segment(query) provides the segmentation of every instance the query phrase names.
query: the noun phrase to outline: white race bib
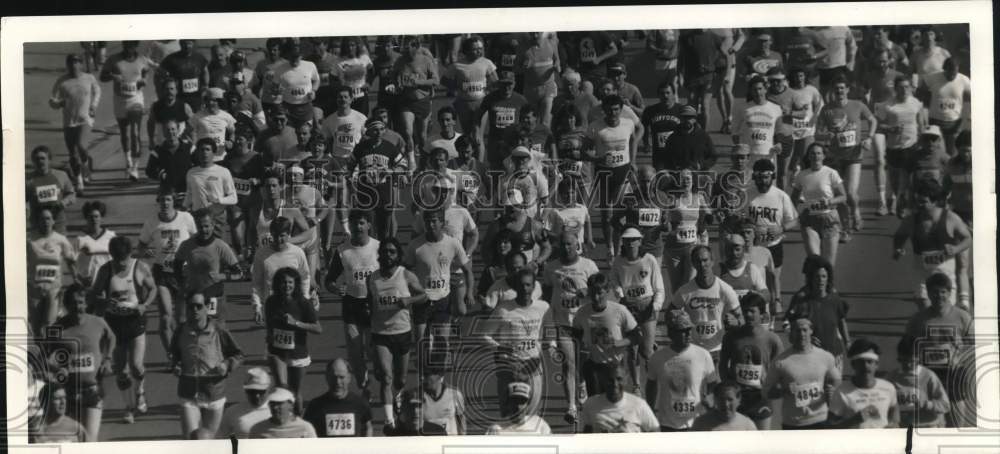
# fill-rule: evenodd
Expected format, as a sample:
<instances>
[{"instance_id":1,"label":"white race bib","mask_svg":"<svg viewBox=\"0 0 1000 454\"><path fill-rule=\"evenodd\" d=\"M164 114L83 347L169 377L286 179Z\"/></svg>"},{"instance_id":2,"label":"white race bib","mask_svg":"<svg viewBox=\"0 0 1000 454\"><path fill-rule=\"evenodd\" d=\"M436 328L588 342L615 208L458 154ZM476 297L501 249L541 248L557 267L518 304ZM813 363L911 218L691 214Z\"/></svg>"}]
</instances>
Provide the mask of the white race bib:
<instances>
[{"instance_id":1,"label":"white race bib","mask_svg":"<svg viewBox=\"0 0 1000 454\"><path fill-rule=\"evenodd\" d=\"M656 133L656 142L658 148L662 148L666 147L667 142L669 138L673 133L673 131L664 131Z\"/></svg>"},{"instance_id":2,"label":"white race bib","mask_svg":"<svg viewBox=\"0 0 1000 454\"><path fill-rule=\"evenodd\" d=\"M674 413L682 418L689 419L697 416L699 403L696 399L686 396L681 396L671 393L671 398L672 402L671 407Z\"/></svg>"},{"instance_id":3,"label":"white race bib","mask_svg":"<svg viewBox=\"0 0 1000 454\"><path fill-rule=\"evenodd\" d=\"M695 328L695 332L698 338L705 340L710 339L718 333L719 327L717 321L701 321L696 324Z\"/></svg>"},{"instance_id":4,"label":"white race bib","mask_svg":"<svg viewBox=\"0 0 1000 454\"><path fill-rule=\"evenodd\" d=\"M835 140L838 147L844 148L853 147L858 144L857 137L857 131L853 130L849 130L847 131L843 131L835 134Z\"/></svg>"},{"instance_id":5,"label":"white race bib","mask_svg":"<svg viewBox=\"0 0 1000 454\"><path fill-rule=\"evenodd\" d=\"M440 290L448 288L449 280L450 276L448 277L438 279L428 278L427 283L427 288L434 290Z\"/></svg>"},{"instance_id":6,"label":"white race bib","mask_svg":"<svg viewBox=\"0 0 1000 454\"><path fill-rule=\"evenodd\" d=\"M939 268L941 264L948 260L947 254L943 251L924 251L921 255L920 259L925 271L933 271Z\"/></svg>"},{"instance_id":7,"label":"white race bib","mask_svg":"<svg viewBox=\"0 0 1000 454\"><path fill-rule=\"evenodd\" d=\"M54 185L43 185L35 188L36 198L39 203L51 203L58 202L60 192L58 186Z\"/></svg>"},{"instance_id":8,"label":"white race bib","mask_svg":"<svg viewBox=\"0 0 1000 454\"><path fill-rule=\"evenodd\" d=\"M794 130L799 131L803 131L809 128L809 120L802 118L792 118L792 126Z\"/></svg>"},{"instance_id":9,"label":"white race bib","mask_svg":"<svg viewBox=\"0 0 1000 454\"><path fill-rule=\"evenodd\" d=\"M643 285L632 287L625 290L625 297L630 300L634 300L643 298L647 296L647 288Z\"/></svg>"},{"instance_id":10,"label":"white race bib","mask_svg":"<svg viewBox=\"0 0 1000 454\"><path fill-rule=\"evenodd\" d=\"M291 96L298 98L302 98L306 96L307 92L306 88L300 87L291 87L289 91Z\"/></svg>"},{"instance_id":11,"label":"white race bib","mask_svg":"<svg viewBox=\"0 0 1000 454\"><path fill-rule=\"evenodd\" d=\"M940 111L948 113L958 113L958 104L957 100L951 99L941 99L939 103Z\"/></svg>"},{"instance_id":12,"label":"white race bib","mask_svg":"<svg viewBox=\"0 0 1000 454\"><path fill-rule=\"evenodd\" d=\"M55 282L60 274L60 266L56 265L46 265L40 264L35 266L35 282L46 283Z\"/></svg>"},{"instance_id":13,"label":"white race bib","mask_svg":"<svg viewBox=\"0 0 1000 454\"><path fill-rule=\"evenodd\" d=\"M922 353L922 365L929 367L947 367L950 363L950 351L942 348L927 348Z\"/></svg>"},{"instance_id":14,"label":"white race bib","mask_svg":"<svg viewBox=\"0 0 1000 454\"><path fill-rule=\"evenodd\" d=\"M124 97L130 97L135 95L138 91L137 82L122 82L119 87L120 89L120 95Z\"/></svg>"},{"instance_id":15,"label":"white race bib","mask_svg":"<svg viewBox=\"0 0 1000 454\"><path fill-rule=\"evenodd\" d=\"M495 126L500 129L505 128L515 123L516 119L516 111L512 108L503 108L496 110L495 116Z\"/></svg>"},{"instance_id":16,"label":"white race bib","mask_svg":"<svg viewBox=\"0 0 1000 454\"><path fill-rule=\"evenodd\" d=\"M71 373L91 373L95 372L95 368L96 366L93 354L89 353L79 354L70 358L68 370Z\"/></svg>"},{"instance_id":17,"label":"white race bib","mask_svg":"<svg viewBox=\"0 0 1000 454\"><path fill-rule=\"evenodd\" d=\"M792 383L789 386L790 391L794 400L794 403L797 408L804 408L821 399L824 395L822 385L820 382L812 382L804 384Z\"/></svg>"},{"instance_id":18,"label":"white race bib","mask_svg":"<svg viewBox=\"0 0 1000 454\"><path fill-rule=\"evenodd\" d=\"M763 373L763 366L761 365L745 364L737 363L735 372L737 381L740 384L757 388L761 388L761 381Z\"/></svg>"},{"instance_id":19,"label":"white race bib","mask_svg":"<svg viewBox=\"0 0 1000 454\"><path fill-rule=\"evenodd\" d=\"M236 190L236 193L241 196L247 196L251 194L252 190L252 185L249 180L237 178L233 178L234 185Z\"/></svg>"},{"instance_id":20,"label":"white race bib","mask_svg":"<svg viewBox=\"0 0 1000 454\"><path fill-rule=\"evenodd\" d=\"M750 139L753 145L759 145L766 144L769 138L769 134L767 130L763 129L752 129L750 132Z\"/></svg>"},{"instance_id":21,"label":"white race bib","mask_svg":"<svg viewBox=\"0 0 1000 454\"><path fill-rule=\"evenodd\" d=\"M334 414L325 414L326 432L326 436L353 436L355 433L355 418L353 413L334 413Z\"/></svg>"},{"instance_id":22,"label":"white race bib","mask_svg":"<svg viewBox=\"0 0 1000 454\"><path fill-rule=\"evenodd\" d=\"M697 231L697 227L694 225L682 225L677 228L676 233L677 242L680 243L687 244L694 243L697 239L698 236Z\"/></svg>"},{"instance_id":23,"label":"white race bib","mask_svg":"<svg viewBox=\"0 0 1000 454\"><path fill-rule=\"evenodd\" d=\"M199 87L199 78L191 78L189 79L184 79L181 81L181 85L183 93L194 93L198 91Z\"/></svg>"},{"instance_id":24,"label":"white race bib","mask_svg":"<svg viewBox=\"0 0 1000 454\"><path fill-rule=\"evenodd\" d=\"M537 339L528 339L514 342L513 348L514 354L522 354L531 353L535 352L538 347Z\"/></svg>"},{"instance_id":25,"label":"white race bib","mask_svg":"<svg viewBox=\"0 0 1000 454\"><path fill-rule=\"evenodd\" d=\"M208 315L216 315L218 311L218 297L209 297L206 303L206 310ZM293 345L294 347L294 340Z\"/></svg>"},{"instance_id":26,"label":"white race bib","mask_svg":"<svg viewBox=\"0 0 1000 454\"><path fill-rule=\"evenodd\" d=\"M626 148L617 148L613 149L609 149L605 157L605 167L617 167L625 165L630 162L630 157Z\"/></svg>"},{"instance_id":27,"label":"white race bib","mask_svg":"<svg viewBox=\"0 0 1000 454\"><path fill-rule=\"evenodd\" d=\"M461 84L461 90L468 95L478 97L484 95L486 85L484 81L466 81Z\"/></svg>"},{"instance_id":28,"label":"white race bib","mask_svg":"<svg viewBox=\"0 0 1000 454\"><path fill-rule=\"evenodd\" d=\"M280 349L291 350L295 348L295 339L294 332L290 330L274 329L273 332L273 347Z\"/></svg>"},{"instance_id":29,"label":"white race bib","mask_svg":"<svg viewBox=\"0 0 1000 454\"><path fill-rule=\"evenodd\" d=\"M379 296L377 302L378 300L377 309L380 310L393 310L399 308L399 297L392 295L387 295L383 296Z\"/></svg>"},{"instance_id":30,"label":"white race bib","mask_svg":"<svg viewBox=\"0 0 1000 454\"><path fill-rule=\"evenodd\" d=\"M503 54L501 57L501 66L510 67L514 66L516 59L516 54Z\"/></svg>"},{"instance_id":31,"label":"white race bib","mask_svg":"<svg viewBox=\"0 0 1000 454\"><path fill-rule=\"evenodd\" d=\"M660 225L661 210L655 208L638 208L638 225L641 227L652 227Z\"/></svg>"}]
</instances>

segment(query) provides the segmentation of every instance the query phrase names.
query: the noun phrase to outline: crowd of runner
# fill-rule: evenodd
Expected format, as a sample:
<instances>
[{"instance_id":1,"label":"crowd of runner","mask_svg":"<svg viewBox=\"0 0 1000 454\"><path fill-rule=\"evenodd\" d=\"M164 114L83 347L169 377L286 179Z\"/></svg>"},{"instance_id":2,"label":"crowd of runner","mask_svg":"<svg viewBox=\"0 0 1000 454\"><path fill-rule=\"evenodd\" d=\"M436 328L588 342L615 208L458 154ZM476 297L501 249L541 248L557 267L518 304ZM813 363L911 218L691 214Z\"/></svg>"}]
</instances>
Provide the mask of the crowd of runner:
<instances>
[{"instance_id":1,"label":"crowd of runner","mask_svg":"<svg viewBox=\"0 0 1000 454\"><path fill-rule=\"evenodd\" d=\"M193 40L123 41L122 52L107 56L106 43L84 43L84 53L66 56L66 72L53 84L50 107L62 112L68 170L53 168L53 150L41 145L31 150L32 171L27 175L29 320L48 362L33 380L35 442L98 441L106 377L113 377L126 402L125 422L149 410L144 388L147 310L156 305L159 337L175 375L182 437L371 437L377 422L388 436L470 434L464 380L452 368L473 343L488 351L496 372L499 416L485 433L550 433L541 414L543 391L566 401L565 420L580 432L771 430L772 405L779 405L782 429L938 427L962 425L973 397L951 378L970 332L971 144L967 115L971 83L933 28L875 26L464 35L269 39L255 67L235 40L219 40L206 58ZM885 253L914 262L899 269L921 275L913 314L898 345L899 364L880 367L878 345L848 332L847 307L834 282L838 250L864 229L858 197L862 163L874 163L878 216L899 216L899 228ZM128 181L157 181L157 214L144 223L137 243L108 229L108 206L87 195L93 169L87 145L103 89L111 89ZM226 281L248 281L261 344L239 346L227 329ZM347 355L325 364L326 393L301 388L312 353L325 348L308 339L331 327L347 339ZM797 230L806 249L805 286L784 301L781 294L785 238ZM342 300L342 323L319 323L320 294ZM232 374L245 381L246 401L226 409L226 387ZM656 93L643 93L629 81L629 70L656 74ZM731 143L713 143L706 126L715 107ZM84 230L66 234L69 210L83 210ZM747 107L734 111L733 88L745 83ZM267 367L240 368L246 355L267 355ZM562 375L562 392L545 389L546 375ZM626 58L625 47L644 40L645 50ZM413 236L401 239L400 223L411 219ZM145 84L155 85L156 101L143 99ZM661 319L670 342L655 340ZM373 421L372 407L384 409L384 421ZM446 105L432 112L432 99L445 97ZM483 262L482 274L473 273L473 256ZM407 382L414 362L420 382ZM561 357L552 371L544 355Z\"/></svg>"}]
</instances>

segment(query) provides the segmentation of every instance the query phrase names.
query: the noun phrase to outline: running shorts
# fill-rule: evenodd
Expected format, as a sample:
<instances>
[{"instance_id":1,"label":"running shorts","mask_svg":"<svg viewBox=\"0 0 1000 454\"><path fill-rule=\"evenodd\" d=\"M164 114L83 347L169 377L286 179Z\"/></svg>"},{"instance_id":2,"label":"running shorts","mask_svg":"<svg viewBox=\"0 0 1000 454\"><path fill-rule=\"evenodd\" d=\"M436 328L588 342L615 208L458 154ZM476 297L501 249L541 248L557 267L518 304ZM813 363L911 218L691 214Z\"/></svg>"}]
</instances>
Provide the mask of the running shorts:
<instances>
[{"instance_id":1,"label":"running shorts","mask_svg":"<svg viewBox=\"0 0 1000 454\"><path fill-rule=\"evenodd\" d=\"M746 387L742 387L741 394L741 403L738 409L740 413L755 421L758 421L770 417L772 413L768 401L765 397L761 389Z\"/></svg>"},{"instance_id":2,"label":"running shorts","mask_svg":"<svg viewBox=\"0 0 1000 454\"><path fill-rule=\"evenodd\" d=\"M451 319L450 308L450 299L446 297L439 300L431 300L426 303L412 306L412 314L413 323L420 324L424 324L428 323L435 324L441 324L450 323Z\"/></svg>"},{"instance_id":3,"label":"running shorts","mask_svg":"<svg viewBox=\"0 0 1000 454\"><path fill-rule=\"evenodd\" d=\"M114 96L114 112L116 120L130 120L139 121L145 113L146 108L144 102L143 92L139 91L135 95L128 97Z\"/></svg>"},{"instance_id":4,"label":"running shorts","mask_svg":"<svg viewBox=\"0 0 1000 454\"><path fill-rule=\"evenodd\" d=\"M287 114L290 124L295 125L300 125L312 121L314 116L314 111L312 102L308 102L301 104L293 104L282 102L282 106L287 110Z\"/></svg>"},{"instance_id":5,"label":"running shorts","mask_svg":"<svg viewBox=\"0 0 1000 454\"><path fill-rule=\"evenodd\" d=\"M772 246L768 246L767 248L771 253L773 260L775 269L780 268L783 264L784 253L783 242L780 242Z\"/></svg>"},{"instance_id":6,"label":"running shorts","mask_svg":"<svg viewBox=\"0 0 1000 454\"><path fill-rule=\"evenodd\" d=\"M183 409L200 410L212 410L221 411L225 408L226 398L224 397L214 401L209 401L202 399L195 399L181 398L180 404Z\"/></svg>"},{"instance_id":7,"label":"running shorts","mask_svg":"<svg viewBox=\"0 0 1000 454\"><path fill-rule=\"evenodd\" d=\"M800 217L800 221L803 228L811 228L820 233L820 237L826 237L835 233L839 233L841 229L841 223L837 211L832 209L825 213L813 214L804 213Z\"/></svg>"},{"instance_id":8,"label":"running shorts","mask_svg":"<svg viewBox=\"0 0 1000 454\"><path fill-rule=\"evenodd\" d=\"M104 318L114 334L119 344L133 339L145 334L146 331L144 315L137 314L123 315L105 314Z\"/></svg>"},{"instance_id":9,"label":"running shorts","mask_svg":"<svg viewBox=\"0 0 1000 454\"><path fill-rule=\"evenodd\" d=\"M368 305L368 300L365 298L359 298L348 295L344 295L342 301L342 319L345 324L366 328L370 328L371 324L371 314Z\"/></svg>"},{"instance_id":10,"label":"running shorts","mask_svg":"<svg viewBox=\"0 0 1000 454\"><path fill-rule=\"evenodd\" d=\"M933 119L929 119L929 124L939 126L943 135L957 135L961 128L962 124L962 120L952 120L952 121Z\"/></svg>"},{"instance_id":11,"label":"running shorts","mask_svg":"<svg viewBox=\"0 0 1000 454\"><path fill-rule=\"evenodd\" d=\"M82 383L78 387L72 386L66 387L68 401L74 404L79 409L99 409L103 408L103 388L97 383L88 384Z\"/></svg>"},{"instance_id":12,"label":"running shorts","mask_svg":"<svg viewBox=\"0 0 1000 454\"><path fill-rule=\"evenodd\" d=\"M429 97L421 100L405 100L401 101L398 107L400 112L411 112L416 118L425 119L430 115L431 109L431 99Z\"/></svg>"},{"instance_id":13,"label":"running shorts","mask_svg":"<svg viewBox=\"0 0 1000 454\"><path fill-rule=\"evenodd\" d=\"M382 346L387 348L393 355L400 356L409 353L412 347L413 342L411 330L406 332L395 334L382 334L372 333L372 344L376 346Z\"/></svg>"},{"instance_id":14,"label":"running shorts","mask_svg":"<svg viewBox=\"0 0 1000 454\"><path fill-rule=\"evenodd\" d=\"M918 145L914 145L908 148L886 149L886 164L891 168L900 169L912 172L913 164L909 156L913 156L917 150Z\"/></svg>"}]
</instances>

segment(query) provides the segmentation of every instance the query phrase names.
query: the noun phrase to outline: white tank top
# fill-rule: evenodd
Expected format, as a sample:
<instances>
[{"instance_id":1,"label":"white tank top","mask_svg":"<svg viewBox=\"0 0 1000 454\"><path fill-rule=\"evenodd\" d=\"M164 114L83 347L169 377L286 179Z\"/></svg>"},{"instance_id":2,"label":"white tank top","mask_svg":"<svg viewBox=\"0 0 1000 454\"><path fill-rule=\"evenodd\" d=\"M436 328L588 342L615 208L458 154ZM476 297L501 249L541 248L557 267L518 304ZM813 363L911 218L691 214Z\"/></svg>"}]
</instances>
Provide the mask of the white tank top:
<instances>
[{"instance_id":1,"label":"white tank top","mask_svg":"<svg viewBox=\"0 0 1000 454\"><path fill-rule=\"evenodd\" d=\"M380 244L378 240L371 238L365 246L355 246L348 240L337 247L343 267L343 271L338 280L345 284L347 294L356 298L367 298L367 278L379 268L377 253Z\"/></svg>"},{"instance_id":2,"label":"white tank top","mask_svg":"<svg viewBox=\"0 0 1000 454\"><path fill-rule=\"evenodd\" d=\"M400 306L398 301L403 298L411 296L405 276L404 267L398 266L395 272L388 278L383 277L380 273L376 273L374 279L375 288L377 293L373 299L371 314L371 328L373 333L383 335L391 335L409 332L411 328L410 313L408 309Z\"/></svg>"},{"instance_id":3,"label":"white tank top","mask_svg":"<svg viewBox=\"0 0 1000 454\"><path fill-rule=\"evenodd\" d=\"M106 228L102 235L96 238L85 234L78 237L78 249L79 253L78 258L79 263L78 270L78 274L88 282L95 277L99 268L111 259L109 248L110 240L116 236L114 232Z\"/></svg>"},{"instance_id":4,"label":"white tank top","mask_svg":"<svg viewBox=\"0 0 1000 454\"><path fill-rule=\"evenodd\" d=\"M112 273L109 283L108 294L110 305L107 312L120 315L125 315L135 311L139 305L139 300L136 288L135 275L135 270L137 259L130 259L125 270L121 273Z\"/></svg>"}]
</instances>

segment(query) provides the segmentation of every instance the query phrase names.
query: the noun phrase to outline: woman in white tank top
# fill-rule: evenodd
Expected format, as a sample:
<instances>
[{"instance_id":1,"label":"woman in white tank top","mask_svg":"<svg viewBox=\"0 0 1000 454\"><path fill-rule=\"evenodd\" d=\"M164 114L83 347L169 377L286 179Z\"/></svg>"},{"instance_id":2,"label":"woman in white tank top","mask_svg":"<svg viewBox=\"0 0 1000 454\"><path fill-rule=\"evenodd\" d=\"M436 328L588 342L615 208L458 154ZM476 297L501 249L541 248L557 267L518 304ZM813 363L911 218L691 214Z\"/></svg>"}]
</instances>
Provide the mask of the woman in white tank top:
<instances>
[{"instance_id":1,"label":"woman in white tank top","mask_svg":"<svg viewBox=\"0 0 1000 454\"><path fill-rule=\"evenodd\" d=\"M102 221L106 213L106 205L99 201L94 201L84 204L82 211L87 223L84 234L77 237L78 270L78 277L85 286L91 286L99 268L110 260L109 243L111 239L116 236L115 232L102 226Z\"/></svg>"}]
</instances>

